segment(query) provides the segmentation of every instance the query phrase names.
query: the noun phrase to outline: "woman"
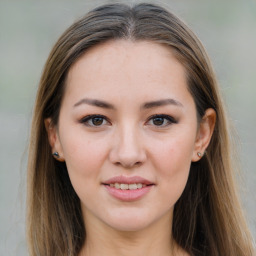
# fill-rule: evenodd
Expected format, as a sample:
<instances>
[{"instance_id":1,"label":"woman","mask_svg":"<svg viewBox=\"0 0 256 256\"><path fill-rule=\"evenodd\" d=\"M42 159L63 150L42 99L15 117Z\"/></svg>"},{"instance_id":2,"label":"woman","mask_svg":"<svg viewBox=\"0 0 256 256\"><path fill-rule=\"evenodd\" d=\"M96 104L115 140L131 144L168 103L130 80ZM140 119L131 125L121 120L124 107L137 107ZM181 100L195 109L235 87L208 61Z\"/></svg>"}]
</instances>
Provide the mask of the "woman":
<instances>
[{"instance_id":1,"label":"woman","mask_svg":"<svg viewBox=\"0 0 256 256\"><path fill-rule=\"evenodd\" d=\"M237 197L234 183L227 123L219 90L210 62L202 45L193 33L175 16L159 6L148 4L139 4L132 7L121 4L111 4L97 8L75 23L62 35L54 47L46 63L38 91L33 119L28 171L28 238L31 255L157 255L208 255L243 256L253 255L252 241Z\"/></svg>"}]
</instances>

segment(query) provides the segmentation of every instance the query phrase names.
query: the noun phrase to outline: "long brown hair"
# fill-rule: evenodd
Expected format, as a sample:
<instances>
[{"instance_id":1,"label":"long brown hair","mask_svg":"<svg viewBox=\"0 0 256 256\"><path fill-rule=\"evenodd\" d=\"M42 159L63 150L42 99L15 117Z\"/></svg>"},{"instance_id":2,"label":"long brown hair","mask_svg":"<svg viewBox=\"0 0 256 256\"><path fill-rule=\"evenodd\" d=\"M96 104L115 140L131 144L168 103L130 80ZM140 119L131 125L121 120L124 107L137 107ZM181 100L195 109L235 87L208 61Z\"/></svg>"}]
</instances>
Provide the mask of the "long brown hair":
<instances>
[{"instance_id":1,"label":"long brown hair","mask_svg":"<svg viewBox=\"0 0 256 256\"><path fill-rule=\"evenodd\" d=\"M54 256L61 255L77 255L86 239L86 233L81 212L80 202L70 182L65 163L58 162L52 157L44 122L45 118L52 118L54 125L58 125L58 118L65 87L65 79L72 64L88 49L98 44L111 40L123 39L137 41L141 40L150 41L169 46L186 71L188 89L193 97L196 104L197 113L199 123L207 108L212 108L216 111L217 119L212 138L206 154L199 162L192 163L189 178L183 194L175 205L173 221L173 237L178 244L191 255L197 256L201 255L214 256L222 255L229 256L248 256L253 255L252 241L244 219L235 189L233 163L231 159L229 131L217 82L209 60L201 43L189 28L173 14L159 6L145 3L130 7L123 4L109 4L94 9L67 29L54 46L45 65L41 79L36 100L32 125L28 165L28 199L27 232L30 251L30 255Z\"/></svg>"}]
</instances>

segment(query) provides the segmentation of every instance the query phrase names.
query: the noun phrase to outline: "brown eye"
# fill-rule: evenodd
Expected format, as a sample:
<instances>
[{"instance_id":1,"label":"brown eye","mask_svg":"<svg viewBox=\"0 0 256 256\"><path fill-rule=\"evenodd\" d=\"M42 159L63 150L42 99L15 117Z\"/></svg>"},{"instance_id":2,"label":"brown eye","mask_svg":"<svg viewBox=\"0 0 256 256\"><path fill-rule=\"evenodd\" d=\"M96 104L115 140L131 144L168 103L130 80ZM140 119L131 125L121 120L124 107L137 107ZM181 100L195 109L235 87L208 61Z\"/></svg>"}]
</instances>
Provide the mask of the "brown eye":
<instances>
[{"instance_id":1,"label":"brown eye","mask_svg":"<svg viewBox=\"0 0 256 256\"><path fill-rule=\"evenodd\" d=\"M157 126L160 126L164 124L165 119L162 117L156 117L152 119L153 124Z\"/></svg>"},{"instance_id":2,"label":"brown eye","mask_svg":"<svg viewBox=\"0 0 256 256\"><path fill-rule=\"evenodd\" d=\"M150 125L160 127L166 127L172 124L174 124L178 123L176 119L175 120L172 116L161 114L159 115L155 115L151 117L147 123Z\"/></svg>"},{"instance_id":3,"label":"brown eye","mask_svg":"<svg viewBox=\"0 0 256 256\"><path fill-rule=\"evenodd\" d=\"M109 124L109 122L108 122L106 117L105 116L97 115L91 115L87 116L81 119L80 122L81 123L89 127L101 127L101 126Z\"/></svg>"},{"instance_id":4,"label":"brown eye","mask_svg":"<svg viewBox=\"0 0 256 256\"><path fill-rule=\"evenodd\" d=\"M99 126L103 124L104 120L102 117L95 117L91 119L92 124L95 126Z\"/></svg>"}]
</instances>

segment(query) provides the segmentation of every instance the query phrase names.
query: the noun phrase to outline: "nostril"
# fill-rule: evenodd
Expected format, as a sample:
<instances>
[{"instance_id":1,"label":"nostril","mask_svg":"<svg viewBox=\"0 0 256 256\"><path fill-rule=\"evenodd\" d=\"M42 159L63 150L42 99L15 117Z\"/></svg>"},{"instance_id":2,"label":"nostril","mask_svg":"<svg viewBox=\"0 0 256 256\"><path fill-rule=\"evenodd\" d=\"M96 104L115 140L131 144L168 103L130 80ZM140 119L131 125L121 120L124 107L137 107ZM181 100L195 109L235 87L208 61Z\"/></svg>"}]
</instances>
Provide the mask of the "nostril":
<instances>
[{"instance_id":1,"label":"nostril","mask_svg":"<svg viewBox=\"0 0 256 256\"><path fill-rule=\"evenodd\" d=\"M137 167L141 166L142 162L136 161L138 162L132 163L118 162L114 163L118 166L123 166L125 168L130 168Z\"/></svg>"},{"instance_id":2,"label":"nostril","mask_svg":"<svg viewBox=\"0 0 256 256\"><path fill-rule=\"evenodd\" d=\"M125 168L130 168L137 167L141 166L146 159L146 153L141 145L140 148L135 142L133 143L130 141L126 141L113 146L109 154L109 160L114 164L117 166L121 166Z\"/></svg>"}]
</instances>

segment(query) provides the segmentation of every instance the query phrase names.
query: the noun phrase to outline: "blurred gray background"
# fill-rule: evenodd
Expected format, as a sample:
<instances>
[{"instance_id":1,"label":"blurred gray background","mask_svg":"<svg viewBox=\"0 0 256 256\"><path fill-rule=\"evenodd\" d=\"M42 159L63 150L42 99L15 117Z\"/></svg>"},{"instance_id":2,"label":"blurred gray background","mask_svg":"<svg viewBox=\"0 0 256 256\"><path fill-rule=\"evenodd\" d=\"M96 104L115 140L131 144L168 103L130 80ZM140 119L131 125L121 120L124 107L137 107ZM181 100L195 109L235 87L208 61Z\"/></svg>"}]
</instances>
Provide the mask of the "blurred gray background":
<instances>
[{"instance_id":1,"label":"blurred gray background","mask_svg":"<svg viewBox=\"0 0 256 256\"><path fill-rule=\"evenodd\" d=\"M25 237L26 166L28 139L33 105L37 87L43 66L51 48L62 32L74 21L90 9L104 3L117 1L104 1L82 0L67 1L54 0L50 1L0 0L0 255L27 255ZM242 201L253 236L256 237L256 172L255 168L256 146L256 135L255 131L256 121L256 0L250 0L168 0L163 1L150 1L162 4L170 9L184 20L192 28L202 41L210 55L220 83L230 116L236 128L240 138L240 150L242 173L240 180Z\"/></svg>"}]
</instances>

